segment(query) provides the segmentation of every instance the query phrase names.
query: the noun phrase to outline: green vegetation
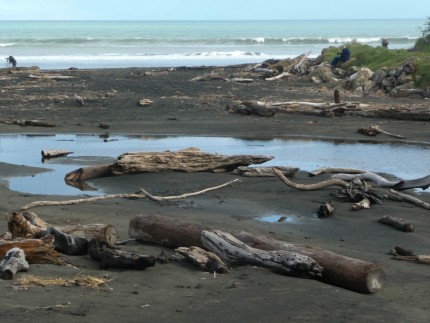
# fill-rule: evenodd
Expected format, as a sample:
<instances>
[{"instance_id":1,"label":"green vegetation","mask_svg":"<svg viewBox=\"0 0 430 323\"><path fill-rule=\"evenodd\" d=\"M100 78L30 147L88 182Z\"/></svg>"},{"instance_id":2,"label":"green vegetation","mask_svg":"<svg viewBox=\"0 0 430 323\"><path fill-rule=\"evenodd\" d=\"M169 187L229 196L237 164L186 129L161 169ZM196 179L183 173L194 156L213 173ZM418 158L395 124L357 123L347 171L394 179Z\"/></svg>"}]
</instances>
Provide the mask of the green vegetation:
<instances>
[{"instance_id":1,"label":"green vegetation","mask_svg":"<svg viewBox=\"0 0 430 323\"><path fill-rule=\"evenodd\" d=\"M381 46L375 47L353 43L348 44L348 46L351 51L351 58L355 59L353 65L360 67L366 67L375 71L382 68L390 69L399 67L409 60L412 60L416 67L416 71L414 74L414 79L417 86L424 87L430 87L430 18L428 18L425 28L421 30L423 34L423 37L418 39L414 47L409 50L402 49L396 50L386 49ZM324 59L330 62L336 54L341 51L342 47L331 47L324 52Z\"/></svg>"}]
</instances>

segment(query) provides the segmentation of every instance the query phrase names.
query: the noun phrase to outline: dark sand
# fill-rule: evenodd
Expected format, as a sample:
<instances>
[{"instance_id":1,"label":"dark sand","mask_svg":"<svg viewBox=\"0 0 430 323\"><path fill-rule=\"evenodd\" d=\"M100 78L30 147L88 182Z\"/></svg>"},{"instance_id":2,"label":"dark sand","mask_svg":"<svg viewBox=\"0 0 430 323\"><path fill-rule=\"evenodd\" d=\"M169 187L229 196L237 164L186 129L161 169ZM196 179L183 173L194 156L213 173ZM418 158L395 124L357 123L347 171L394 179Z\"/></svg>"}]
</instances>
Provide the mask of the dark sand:
<instances>
[{"instance_id":1,"label":"dark sand","mask_svg":"<svg viewBox=\"0 0 430 323\"><path fill-rule=\"evenodd\" d=\"M56 225L84 223L109 223L115 225L121 240L128 238L127 230L130 219L137 214L150 213L224 229L241 229L298 244L308 244L331 250L340 254L380 264L387 273L387 287L375 295L365 295L313 280L278 275L267 270L249 266L234 268L227 274L214 276L188 264L171 262L141 271L125 270L99 270L97 264L87 256L69 258L78 268L49 265L31 265L29 275L71 278L79 274L110 278L107 286L97 290L78 287L31 287L26 290L14 290L11 281L0 281L0 322L32 321L37 322L350 322L429 322L430 266L392 260L388 253L394 245L408 246L418 254L430 254L430 211L409 204L387 201L368 210L351 212L351 203L336 202L336 211L332 217L322 220L315 217L320 201L330 200L333 187L309 193L293 190L276 178L240 178L241 182L229 187L177 202L159 203L143 200L113 200L70 206L36 208L32 210L49 223ZM328 118L302 115L280 114L270 118L225 113L225 106L234 100L303 101L332 101L332 92L305 82L282 80L269 83L261 79L249 84L229 83L221 81L189 82L190 78L207 73L211 69L180 69L174 70L119 69L90 71L60 71L64 75L76 76L71 80L30 80L27 73L9 74L0 72L0 119L37 119L57 124L56 128L24 127L0 123L0 133L76 133L97 134L105 131L99 128L99 122L108 123L113 134L202 135L266 138L297 136L344 138L359 140L369 139L357 133L357 129L377 124L387 131L404 135L408 141L428 142L429 122L351 117ZM156 195L173 195L196 191L238 178L231 174L193 173L161 173L98 179L96 184L110 193L131 193L142 187ZM60 196L29 195L9 190L5 177L37 171L0 163L0 211L4 218L0 225L1 232L7 232L6 214L32 201L66 199ZM344 91L343 100L383 106L421 106L429 103L420 99L396 99L373 94L364 97ZM408 219L417 229L412 233L404 233L378 223L382 214ZM267 223L256 221L256 217L273 214L288 214L299 216L294 223ZM133 243L123 249L157 256L163 248ZM301 171L295 178L296 182L312 183L329 177L311 178ZM85 98L86 104L81 108L72 98L75 93ZM137 103L142 98L154 100L149 107L139 107ZM379 142L400 140L382 135L370 139ZM239 69L225 68L226 75L237 73ZM430 203L430 195L424 194L419 197Z\"/></svg>"}]
</instances>

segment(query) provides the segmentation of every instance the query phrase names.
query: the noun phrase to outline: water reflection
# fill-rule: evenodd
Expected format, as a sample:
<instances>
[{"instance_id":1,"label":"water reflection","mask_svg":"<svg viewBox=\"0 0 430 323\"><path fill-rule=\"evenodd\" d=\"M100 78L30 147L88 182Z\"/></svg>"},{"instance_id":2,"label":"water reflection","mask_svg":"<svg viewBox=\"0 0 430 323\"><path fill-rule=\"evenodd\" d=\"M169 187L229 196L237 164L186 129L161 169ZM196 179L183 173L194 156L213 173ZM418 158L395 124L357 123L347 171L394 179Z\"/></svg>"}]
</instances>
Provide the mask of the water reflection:
<instances>
[{"instance_id":1,"label":"water reflection","mask_svg":"<svg viewBox=\"0 0 430 323\"><path fill-rule=\"evenodd\" d=\"M0 135L0 161L13 164L47 168L51 171L30 177L8 178L11 189L28 193L70 195L81 193L78 189L65 185L64 178L65 174L80 167L111 162L122 153L137 151L153 151L176 150L192 147L197 147L206 152L230 155L239 154L271 155L276 157L263 165L267 166L293 166L308 171L324 167L344 167L364 169L375 172L393 174L400 178L407 179L417 178L430 174L430 165L428 161L429 145L400 143L392 144L381 144L370 141L327 140L306 138L282 139L249 140L225 137L185 137L129 136L110 136L109 141L105 142L97 135L58 135ZM41 161L41 151L48 149L64 149L74 152L67 157ZM98 195L104 193L99 191L85 192L85 194Z\"/></svg>"}]
</instances>

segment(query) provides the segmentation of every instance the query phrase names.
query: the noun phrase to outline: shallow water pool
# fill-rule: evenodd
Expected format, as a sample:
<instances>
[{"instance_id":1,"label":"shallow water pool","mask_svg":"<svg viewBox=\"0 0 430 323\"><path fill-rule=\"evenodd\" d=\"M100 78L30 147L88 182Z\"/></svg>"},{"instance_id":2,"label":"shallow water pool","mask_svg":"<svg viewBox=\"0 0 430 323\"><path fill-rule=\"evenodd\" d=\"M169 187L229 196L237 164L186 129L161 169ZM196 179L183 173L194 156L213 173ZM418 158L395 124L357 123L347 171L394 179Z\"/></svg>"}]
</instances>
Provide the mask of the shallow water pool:
<instances>
[{"instance_id":1,"label":"shallow water pool","mask_svg":"<svg viewBox=\"0 0 430 323\"><path fill-rule=\"evenodd\" d=\"M309 172L322 167L344 167L364 169L374 172L392 174L399 178L410 179L430 175L430 164L429 159L430 143L415 144L411 143L381 144L368 141L361 142L342 140L330 140L303 138L257 140L223 137L123 136L111 136L107 142L95 135L63 135L0 135L0 162L45 168L46 172L25 177L10 177L6 174L1 174L2 179L7 179L12 190L28 193L38 194L73 195L84 193L79 190L64 183L65 174L80 167L111 162L122 153L137 151L153 151L176 150L195 147L207 152L230 155L237 154L271 155L273 159L261 166L293 166ZM41 160L41 151L49 149L64 149L74 152L68 156L45 161ZM88 195L101 195L102 190L84 192Z\"/></svg>"}]
</instances>

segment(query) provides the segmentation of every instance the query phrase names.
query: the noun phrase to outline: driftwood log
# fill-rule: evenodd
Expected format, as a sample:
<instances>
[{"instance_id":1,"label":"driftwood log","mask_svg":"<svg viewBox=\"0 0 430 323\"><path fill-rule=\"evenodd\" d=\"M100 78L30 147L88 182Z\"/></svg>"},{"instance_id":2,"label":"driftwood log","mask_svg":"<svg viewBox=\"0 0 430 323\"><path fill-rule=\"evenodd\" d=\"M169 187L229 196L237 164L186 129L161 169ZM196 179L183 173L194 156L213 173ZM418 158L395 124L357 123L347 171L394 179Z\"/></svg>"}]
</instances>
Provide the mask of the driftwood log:
<instances>
[{"instance_id":1,"label":"driftwood log","mask_svg":"<svg viewBox=\"0 0 430 323\"><path fill-rule=\"evenodd\" d=\"M42 157L46 159L50 158L54 158L59 157L66 156L72 153L74 153L73 152L66 150L42 150L41 153Z\"/></svg>"},{"instance_id":2,"label":"driftwood log","mask_svg":"<svg viewBox=\"0 0 430 323\"><path fill-rule=\"evenodd\" d=\"M155 265L156 261L156 257L128 252L119 250L117 248L113 248L110 244L105 241L99 241L94 239L89 242L89 247L88 252L91 257L95 260L99 262L101 269L112 268L116 268L135 269L142 270Z\"/></svg>"},{"instance_id":3,"label":"driftwood log","mask_svg":"<svg viewBox=\"0 0 430 323\"><path fill-rule=\"evenodd\" d=\"M385 273L381 267L372 263L352 258L347 257L325 250L308 246L299 246L241 231L229 232L236 238L252 247L265 250L283 250L292 251L313 258L324 270L321 281L362 293L376 293L384 288L386 281ZM140 214L131 219L129 226L129 232L130 238L147 243L157 244L173 248L197 246L204 248L201 236L202 231L211 229L203 225L187 223L178 220L160 216Z\"/></svg>"},{"instance_id":4,"label":"driftwood log","mask_svg":"<svg viewBox=\"0 0 430 323\"><path fill-rule=\"evenodd\" d=\"M299 170L299 168L293 167L276 166L276 167L269 166L263 167L255 167L243 166L239 166L232 172L235 174L247 177L272 177L276 176L274 172L274 168L278 169L279 170L287 177L293 177Z\"/></svg>"},{"instance_id":5,"label":"driftwood log","mask_svg":"<svg viewBox=\"0 0 430 323\"><path fill-rule=\"evenodd\" d=\"M79 236L75 237L69 234L67 234L53 227L49 227L47 230L47 234L54 236L54 246L55 250L68 255L83 255L88 253L88 240L85 238Z\"/></svg>"},{"instance_id":6,"label":"driftwood log","mask_svg":"<svg viewBox=\"0 0 430 323\"><path fill-rule=\"evenodd\" d=\"M22 271L26 271L29 269L29 265L25 258L25 254L23 250L19 248L15 247L7 252L3 260L1 261L0 266L1 278L5 280L12 280L15 276L17 272Z\"/></svg>"},{"instance_id":7,"label":"driftwood log","mask_svg":"<svg viewBox=\"0 0 430 323\"><path fill-rule=\"evenodd\" d=\"M191 246L193 247L180 247L175 249L176 252L183 256L189 261L195 264L204 270L209 272L224 273L228 272L228 267L215 253L205 250L201 248Z\"/></svg>"},{"instance_id":8,"label":"driftwood log","mask_svg":"<svg viewBox=\"0 0 430 323\"><path fill-rule=\"evenodd\" d=\"M430 204L419 199L413 196L403 193L399 192L395 190L391 189L384 197L391 200L395 201L406 202L416 205L423 208L427 210L430 210Z\"/></svg>"},{"instance_id":9,"label":"driftwood log","mask_svg":"<svg viewBox=\"0 0 430 323\"><path fill-rule=\"evenodd\" d=\"M274 109L267 107L264 103L260 102L244 101L242 101L231 105L227 105L226 110L228 112L237 113L247 115L255 115L263 117L270 117L274 116L276 112Z\"/></svg>"},{"instance_id":10,"label":"driftwood log","mask_svg":"<svg viewBox=\"0 0 430 323\"><path fill-rule=\"evenodd\" d=\"M231 265L241 266L244 265L254 265L272 270L277 273L296 276L317 277L322 275L323 269L316 261L309 257L292 251L280 250L267 251L251 247L236 238L231 234L217 230L206 231L205 229L202 233L202 242L205 247L216 254L220 256L223 261Z\"/></svg>"},{"instance_id":11,"label":"driftwood log","mask_svg":"<svg viewBox=\"0 0 430 323\"><path fill-rule=\"evenodd\" d=\"M386 216L381 217L378 221L379 222L386 225L390 226L400 231L407 232L411 232L415 230L413 226L407 221L403 219L386 215Z\"/></svg>"},{"instance_id":12,"label":"driftwood log","mask_svg":"<svg viewBox=\"0 0 430 323\"><path fill-rule=\"evenodd\" d=\"M26 256L26 260L31 264L49 264L66 265L66 261L63 259L61 254L54 249L54 236L48 235L40 239L16 239L12 241L0 241L0 257L4 257L9 250L15 247L19 248L23 250Z\"/></svg>"},{"instance_id":13,"label":"driftwood log","mask_svg":"<svg viewBox=\"0 0 430 323\"><path fill-rule=\"evenodd\" d=\"M114 226L109 224L92 224L68 226L63 226L53 227L44 221L33 212L24 211L22 212L13 212L8 215L8 228L14 237L38 238L47 234L50 227L52 232L58 231L76 238L77 237L81 237L90 240L94 238L107 241L112 244L115 244L118 238L118 234Z\"/></svg>"},{"instance_id":14,"label":"driftwood log","mask_svg":"<svg viewBox=\"0 0 430 323\"><path fill-rule=\"evenodd\" d=\"M77 182L89 179L115 175L134 174L149 172L162 172L166 171L189 172L226 172L231 171L240 166L247 166L251 164L259 164L273 159L273 156L245 155L234 155L230 156L218 154L205 153L195 148L186 149L174 152L169 151L159 152L144 152L126 153L119 156L113 164L93 167L89 167L81 168L66 174L65 179L67 183Z\"/></svg>"}]
</instances>

